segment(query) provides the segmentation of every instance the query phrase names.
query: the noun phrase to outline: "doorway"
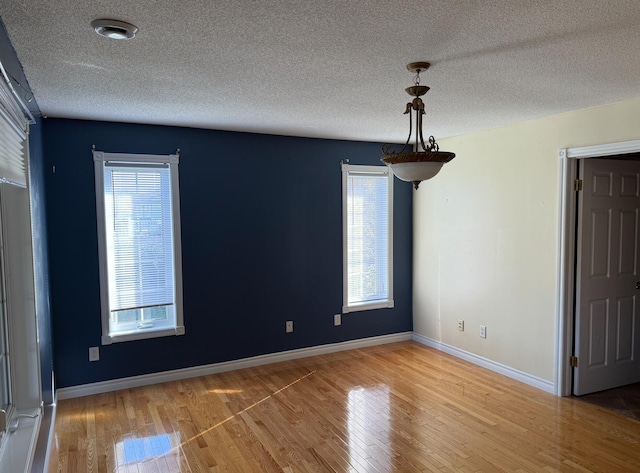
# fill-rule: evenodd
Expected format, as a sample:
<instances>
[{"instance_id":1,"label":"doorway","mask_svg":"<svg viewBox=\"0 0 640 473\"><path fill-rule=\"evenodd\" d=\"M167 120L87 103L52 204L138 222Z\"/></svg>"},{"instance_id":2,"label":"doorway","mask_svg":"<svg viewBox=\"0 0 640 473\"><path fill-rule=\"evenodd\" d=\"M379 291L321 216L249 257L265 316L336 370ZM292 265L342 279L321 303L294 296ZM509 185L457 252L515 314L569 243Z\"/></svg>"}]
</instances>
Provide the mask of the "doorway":
<instances>
[{"instance_id":1,"label":"doorway","mask_svg":"<svg viewBox=\"0 0 640 473\"><path fill-rule=\"evenodd\" d=\"M579 176L579 162L590 158L611 159L635 159L640 151L640 140L577 148L559 150L559 219L557 289L557 309L555 390L557 395L566 396L573 394L573 369L570 365L576 339L575 308L575 298L577 289L575 268L577 259L578 221L576 212L578 201L574 186Z\"/></svg>"},{"instance_id":2,"label":"doorway","mask_svg":"<svg viewBox=\"0 0 640 473\"><path fill-rule=\"evenodd\" d=\"M573 395L583 395L640 382L640 363L638 351L640 344L640 315L636 297L639 293L638 270L640 263L638 255L638 217L640 213L640 164L630 155L622 159L599 159L595 158L579 160L580 189L578 193L577 220L574 354Z\"/></svg>"}]
</instances>

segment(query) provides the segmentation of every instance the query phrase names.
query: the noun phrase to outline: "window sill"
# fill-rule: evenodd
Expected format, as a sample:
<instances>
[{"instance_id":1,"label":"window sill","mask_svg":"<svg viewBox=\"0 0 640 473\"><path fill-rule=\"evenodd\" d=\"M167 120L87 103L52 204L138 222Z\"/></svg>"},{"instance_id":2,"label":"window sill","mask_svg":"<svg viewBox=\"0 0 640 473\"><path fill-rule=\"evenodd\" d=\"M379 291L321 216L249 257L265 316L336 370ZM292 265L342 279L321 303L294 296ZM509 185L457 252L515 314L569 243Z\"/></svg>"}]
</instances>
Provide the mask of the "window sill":
<instances>
[{"instance_id":1,"label":"window sill","mask_svg":"<svg viewBox=\"0 0 640 473\"><path fill-rule=\"evenodd\" d=\"M346 313L353 312L386 308L394 308L394 300L389 300L387 301L375 301L371 302L359 303L348 306L343 306L342 313Z\"/></svg>"},{"instance_id":2,"label":"window sill","mask_svg":"<svg viewBox=\"0 0 640 473\"><path fill-rule=\"evenodd\" d=\"M0 471L5 472L26 472L30 471L39 431L41 420L40 416L34 418L20 417L18 427L13 433L6 432L3 439L2 446L0 450Z\"/></svg>"},{"instance_id":3,"label":"window sill","mask_svg":"<svg viewBox=\"0 0 640 473\"><path fill-rule=\"evenodd\" d=\"M179 326L177 327L143 331L125 332L113 335L107 335L102 337L102 345L108 345L114 343L147 339L170 336L178 336L186 334L184 326Z\"/></svg>"}]
</instances>

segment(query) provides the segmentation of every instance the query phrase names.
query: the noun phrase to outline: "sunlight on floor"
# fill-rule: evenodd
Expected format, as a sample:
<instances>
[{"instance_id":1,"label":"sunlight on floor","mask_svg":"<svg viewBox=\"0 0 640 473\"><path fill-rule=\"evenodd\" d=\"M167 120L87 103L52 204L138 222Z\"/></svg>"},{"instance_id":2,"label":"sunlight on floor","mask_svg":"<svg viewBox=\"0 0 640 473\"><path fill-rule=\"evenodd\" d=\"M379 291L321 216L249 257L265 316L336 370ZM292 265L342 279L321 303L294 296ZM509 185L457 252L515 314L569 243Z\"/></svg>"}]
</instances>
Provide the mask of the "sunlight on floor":
<instances>
[{"instance_id":1,"label":"sunlight on floor","mask_svg":"<svg viewBox=\"0 0 640 473\"><path fill-rule=\"evenodd\" d=\"M127 436L114 446L115 472L119 473L130 472L132 467L142 471L155 471L185 473L192 471L182 449L180 434L175 433L141 437Z\"/></svg>"},{"instance_id":2,"label":"sunlight on floor","mask_svg":"<svg viewBox=\"0 0 640 473\"><path fill-rule=\"evenodd\" d=\"M389 447L389 414L390 410L389 401L389 387L383 385L368 388L360 387L350 390L348 397L348 435L350 458L352 465L359 471L368 472L393 471L393 464Z\"/></svg>"},{"instance_id":3,"label":"sunlight on floor","mask_svg":"<svg viewBox=\"0 0 640 473\"><path fill-rule=\"evenodd\" d=\"M184 445L194 441L211 431L219 427L240 415L252 409L294 385L314 374L317 370L314 370L288 384L269 395L259 400L247 407L221 421L207 429L188 439L181 445Z\"/></svg>"},{"instance_id":4,"label":"sunlight on floor","mask_svg":"<svg viewBox=\"0 0 640 473\"><path fill-rule=\"evenodd\" d=\"M208 392L212 394L238 394L243 392L243 390L235 389L212 389L208 391Z\"/></svg>"}]
</instances>

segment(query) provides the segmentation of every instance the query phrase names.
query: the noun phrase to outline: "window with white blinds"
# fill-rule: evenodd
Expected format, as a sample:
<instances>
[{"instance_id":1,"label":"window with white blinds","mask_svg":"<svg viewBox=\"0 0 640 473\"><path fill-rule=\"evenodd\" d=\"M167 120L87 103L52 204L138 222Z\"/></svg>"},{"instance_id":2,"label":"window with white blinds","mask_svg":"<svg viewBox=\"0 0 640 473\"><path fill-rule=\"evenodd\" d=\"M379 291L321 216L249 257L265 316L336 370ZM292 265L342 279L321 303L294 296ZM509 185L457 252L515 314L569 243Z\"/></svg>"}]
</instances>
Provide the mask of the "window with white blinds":
<instances>
[{"instance_id":1,"label":"window with white blinds","mask_svg":"<svg viewBox=\"0 0 640 473\"><path fill-rule=\"evenodd\" d=\"M343 313L361 310L393 307L393 254L392 250L393 240L393 177L386 166L363 166L342 164L343 227Z\"/></svg>"},{"instance_id":2,"label":"window with white blinds","mask_svg":"<svg viewBox=\"0 0 640 473\"><path fill-rule=\"evenodd\" d=\"M103 312L103 344L119 341L183 333L182 316L180 256L178 181L177 169L178 156L128 155L94 152L100 247L101 284Z\"/></svg>"},{"instance_id":3,"label":"window with white blinds","mask_svg":"<svg viewBox=\"0 0 640 473\"><path fill-rule=\"evenodd\" d=\"M0 182L9 183L22 187L26 187L26 175L25 148L28 126L27 120L20 106L15 99L8 85L4 80L0 79Z\"/></svg>"},{"instance_id":4,"label":"window with white blinds","mask_svg":"<svg viewBox=\"0 0 640 473\"><path fill-rule=\"evenodd\" d=\"M38 330L35 297L37 290L34 269L40 262L34 252L34 242L30 209L31 195L27 188L28 176L28 128L33 119L29 111L13 91L9 77L0 61L0 471L26 471L33 453L32 439L36 438L40 424L39 416L42 398L39 359L36 349ZM19 417L28 412L36 412L34 421L23 423Z\"/></svg>"}]
</instances>

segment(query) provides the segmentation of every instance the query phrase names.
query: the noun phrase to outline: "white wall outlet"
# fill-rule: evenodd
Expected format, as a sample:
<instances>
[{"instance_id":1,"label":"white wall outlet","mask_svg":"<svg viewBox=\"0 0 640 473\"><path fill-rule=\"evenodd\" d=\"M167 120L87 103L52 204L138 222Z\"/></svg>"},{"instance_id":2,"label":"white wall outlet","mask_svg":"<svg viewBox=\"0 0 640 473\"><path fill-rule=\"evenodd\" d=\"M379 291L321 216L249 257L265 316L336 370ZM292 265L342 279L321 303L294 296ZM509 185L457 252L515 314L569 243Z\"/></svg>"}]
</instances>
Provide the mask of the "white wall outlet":
<instances>
[{"instance_id":1,"label":"white wall outlet","mask_svg":"<svg viewBox=\"0 0 640 473\"><path fill-rule=\"evenodd\" d=\"M480 337L482 338L486 338L486 326L484 325L480 325Z\"/></svg>"},{"instance_id":2,"label":"white wall outlet","mask_svg":"<svg viewBox=\"0 0 640 473\"><path fill-rule=\"evenodd\" d=\"M89 350L89 361L93 362L94 361L99 361L99 347L90 347Z\"/></svg>"},{"instance_id":3,"label":"white wall outlet","mask_svg":"<svg viewBox=\"0 0 640 473\"><path fill-rule=\"evenodd\" d=\"M286 321L285 327L286 333L289 333L293 332L293 321Z\"/></svg>"},{"instance_id":4,"label":"white wall outlet","mask_svg":"<svg viewBox=\"0 0 640 473\"><path fill-rule=\"evenodd\" d=\"M464 331L464 320L460 319L458 319L458 323L457 328L458 326L458 331Z\"/></svg>"},{"instance_id":5,"label":"white wall outlet","mask_svg":"<svg viewBox=\"0 0 640 473\"><path fill-rule=\"evenodd\" d=\"M341 314L335 314L334 317L334 326L340 326L341 324Z\"/></svg>"}]
</instances>

